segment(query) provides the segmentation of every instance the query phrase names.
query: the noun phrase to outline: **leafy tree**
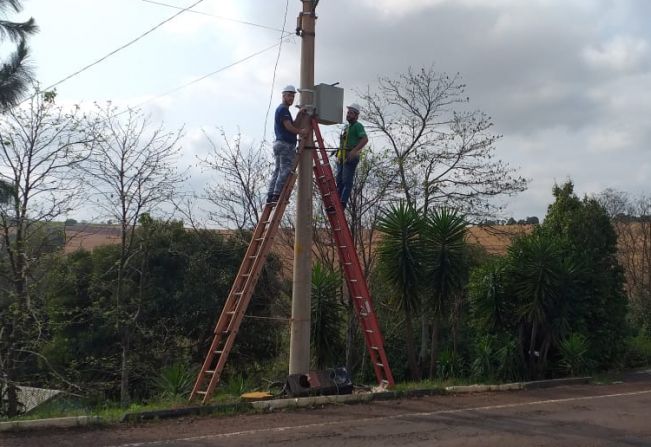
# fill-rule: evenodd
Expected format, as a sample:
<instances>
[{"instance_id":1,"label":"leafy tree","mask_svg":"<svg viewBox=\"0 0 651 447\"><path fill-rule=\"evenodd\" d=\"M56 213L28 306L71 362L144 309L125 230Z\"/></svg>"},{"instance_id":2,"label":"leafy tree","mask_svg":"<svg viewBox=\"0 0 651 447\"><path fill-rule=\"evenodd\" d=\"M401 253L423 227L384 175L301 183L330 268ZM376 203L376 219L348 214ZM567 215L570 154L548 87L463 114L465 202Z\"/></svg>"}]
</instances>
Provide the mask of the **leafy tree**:
<instances>
[{"instance_id":1,"label":"leafy tree","mask_svg":"<svg viewBox=\"0 0 651 447\"><path fill-rule=\"evenodd\" d=\"M183 177L175 167L180 148L178 142L182 132L165 132L162 127L152 128L146 118L138 111L128 110L125 117L119 117L114 108L109 105L104 109L100 109L99 114L103 123L102 136L93 155L84 166L89 178L89 186L97 200L96 205L109 217L114 218L120 227L120 255L115 267L116 275L113 292L115 327L120 337L120 344L122 348L121 399L123 406L129 403L129 385L131 345L134 330L141 313L143 289L128 279L130 269L136 268L131 262L140 248L136 243L136 227L142 215L157 211L166 203L170 203Z\"/></svg>"},{"instance_id":2,"label":"leafy tree","mask_svg":"<svg viewBox=\"0 0 651 447\"><path fill-rule=\"evenodd\" d=\"M414 339L414 318L421 309L419 295L419 291L422 287L423 271L423 255L422 244L419 237L422 226L422 222L417 211L412 207L402 202L398 206L393 206L383 215L378 224L378 229L382 234L382 238L378 248L379 258L379 271L395 294L392 304L403 311L405 319L405 338L407 357L411 378L415 380L421 378L416 358L416 347Z\"/></svg>"},{"instance_id":3,"label":"leafy tree","mask_svg":"<svg viewBox=\"0 0 651 447\"><path fill-rule=\"evenodd\" d=\"M574 184L569 181L562 185L553 187L555 202L549 206L545 221L540 227L547 234L559 239L562 249L570 263L577 267L577 281L580 286L576 301L572 304L572 331L590 335L590 346L589 357L597 362L597 366L606 367L611 366L620 357L624 346L626 303L623 272L617 258L617 236L605 209L596 199L586 197L579 199L573 192Z\"/></svg>"},{"instance_id":4,"label":"leafy tree","mask_svg":"<svg viewBox=\"0 0 651 447\"><path fill-rule=\"evenodd\" d=\"M19 366L26 356L34 356L34 345L43 335L40 296L32 293L39 283L42 259L62 242L62 236L51 223L81 201L78 175L74 170L87 157L96 138L95 124L77 111L64 111L54 103L54 96L36 91L26 107L7 110L0 121L0 181L2 181L0 207L0 236L3 242L0 247L6 260L9 287L0 302L0 358L10 394L8 412L12 415L16 413L16 402L13 388Z\"/></svg>"},{"instance_id":5,"label":"leafy tree","mask_svg":"<svg viewBox=\"0 0 651 447\"><path fill-rule=\"evenodd\" d=\"M130 292L138 297L139 315L131 335L129 363L130 376L129 395L147 399L155 389L160 389L160 379L171 381L177 391L182 388L180 381L188 374L180 374L176 365L183 364L187 373L202 361L212 340L215 318L221 310L246 247L240 238L226 237L214 231L189 231L179 222L161 222L145 216L133 236L138 248L123 279ZM69 383L62 383L57 376L52 381L88 395L99 395L113 398L121 396L122 347L119 333L115 331L115 315L114 294L120 251L119 245L97 247L92 253L81 251L59 259L51 268L46 293L50 339L43 349L43 354ZM264 363L275 358L282 347L282 327L268 318L283 314L287 309L281 298L280 263L273 255L265 267L247 314L253 318L245 320L228 363L228 375L255 375Z\"/></svg>"},{"instance_id":6,"label":"leafy tree","mask_svg":"<svg viewBox=\"0 0 651 447\"><path fill-rule=\"evenodd\" d=\"M11 9L15 12L20 12L22 9L22 1L18 0L0 0L0 14L3 18L0 22L0 39L7 38L17 44L16 50L10 54L7 61L3 63L0 69L0 110L4 111L13 106L19 101L21 97L29 88L30 83L32 79L32 74L27 62L29 52L26 43L26 38L30 35L36 33L38 29L33 18L23 22L15 22L4 20L4 16L7 10Z\"/></svg>"}]
</instances>

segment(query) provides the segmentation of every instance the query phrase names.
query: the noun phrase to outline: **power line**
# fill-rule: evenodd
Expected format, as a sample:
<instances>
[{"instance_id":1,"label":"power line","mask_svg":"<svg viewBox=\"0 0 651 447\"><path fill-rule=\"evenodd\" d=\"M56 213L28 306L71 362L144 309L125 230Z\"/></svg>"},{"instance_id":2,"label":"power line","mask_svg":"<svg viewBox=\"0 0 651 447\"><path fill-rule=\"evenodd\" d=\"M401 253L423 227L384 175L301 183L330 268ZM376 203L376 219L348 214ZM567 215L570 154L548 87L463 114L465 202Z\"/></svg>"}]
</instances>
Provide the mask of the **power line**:
<instances>
[{"instance_id":1,"label":"power line","mask_svg":"<svg viewBox=\"0 0 651 447\"><path fill-rule=\"evenodd\" d=\"M269 103L267 111L265 117L263 132L263 140L262 138L263 145L266 140L266 134L269 114L273 98L276 77L277 69L282 49L282 44L284 37L285 30L288 13L289 0L286 0L286 5L284 17L281 34L278 47L278 51L273 73Z\"/></svg>"},{"instance_id":2,"label":"power line","mask_svg":"<svg viewBox=\"0 0 651 447\"><path fill-rule=\"evenodd\" d=\"M241 59L195 79L149 99L131 108L138 108L156 99L169 95L214 75L226 70L266 52L282 44L282 42L293 35L289 34L281 39L278 43L251 54Z\"/></svg>"},{"instance_id":3,"label":"power line","mask_svg":"<svg viewBox=\"0 0 651 447\"><path fill-rule=\"evenodd\" d=\"M276 28L260 24L255 23L213 14L201 11L190 10L190 13L202 15L211 17L223 20L246 25L256 27L273 31L281 31L284 33L289 33L283 29L283 30ZM157 1L151 0L140 0L143 2L166 7L176 9L183 9L177 6Z\"/></svg>"},{"instance_id":4,"label":"power line","mask_svg":"<svg viewBox=\"0 0 651 447\"><path fill-rule=\"evenodd\" d=\"M159 23L144 33L132 40L112 51L96 61L87 65L44 89L44 91L48 91L68 80L76 76L107 59L122 50L132 45L154 31L177 17L206 0L198 0L189 6L180 10L180 11L167 19Z\"/></svg>"}]
</instances>

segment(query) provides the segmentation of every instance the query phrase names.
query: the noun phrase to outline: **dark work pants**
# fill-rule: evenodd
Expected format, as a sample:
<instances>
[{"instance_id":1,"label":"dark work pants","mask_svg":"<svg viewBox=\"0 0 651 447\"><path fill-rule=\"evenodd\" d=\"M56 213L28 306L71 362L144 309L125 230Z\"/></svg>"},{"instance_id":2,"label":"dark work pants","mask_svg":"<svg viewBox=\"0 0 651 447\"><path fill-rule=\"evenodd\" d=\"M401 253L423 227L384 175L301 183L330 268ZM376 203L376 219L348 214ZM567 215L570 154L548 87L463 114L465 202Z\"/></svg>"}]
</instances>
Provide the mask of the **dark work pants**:
<instances>
[{"instance_id":1,"label":"dark work pants","mask_svg":"<svg viewBox=\"0 0 651 447\"><path fill-rule=\"evenodd\" d=\"M349 199L352 190L355 172L360 158L358 157L348 162L344 161L343 163L337 162L336 183L341 202L344 208L345 208Z\"/></svg>"}]
</instances>

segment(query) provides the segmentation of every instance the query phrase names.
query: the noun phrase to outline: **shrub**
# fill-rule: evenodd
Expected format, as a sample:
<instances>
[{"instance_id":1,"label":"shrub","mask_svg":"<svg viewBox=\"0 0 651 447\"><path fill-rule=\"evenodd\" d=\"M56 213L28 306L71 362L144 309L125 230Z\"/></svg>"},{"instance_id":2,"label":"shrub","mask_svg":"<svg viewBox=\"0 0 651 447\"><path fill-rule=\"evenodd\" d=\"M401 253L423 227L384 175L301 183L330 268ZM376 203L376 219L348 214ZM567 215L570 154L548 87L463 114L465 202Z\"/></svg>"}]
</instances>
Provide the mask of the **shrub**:
<instances>
[{"instance_id":1,"label":"shrub","mask_svg":"<svg viewBox=\"0 0 651 447\"><path fill-rule=\"evenodd\" d=\"M651 337L641 334L640 335L627 339L626 345L625 362L625 366L633 368L642 367L651 365Z\"/></svg>"},{"instance_id":2,"label":"shrub","mask_svg":"<svg viewBox=\"0 0 651 447\"><path fill-rule=\"evenodd\" d=\"M561 341L559 346L560 356L559 365L564 372L572 376L584 373L588 368L589 362L587 354L589 350L589 345L587 337L579 333L573 333Z\"/></svg>"}]
</instances>

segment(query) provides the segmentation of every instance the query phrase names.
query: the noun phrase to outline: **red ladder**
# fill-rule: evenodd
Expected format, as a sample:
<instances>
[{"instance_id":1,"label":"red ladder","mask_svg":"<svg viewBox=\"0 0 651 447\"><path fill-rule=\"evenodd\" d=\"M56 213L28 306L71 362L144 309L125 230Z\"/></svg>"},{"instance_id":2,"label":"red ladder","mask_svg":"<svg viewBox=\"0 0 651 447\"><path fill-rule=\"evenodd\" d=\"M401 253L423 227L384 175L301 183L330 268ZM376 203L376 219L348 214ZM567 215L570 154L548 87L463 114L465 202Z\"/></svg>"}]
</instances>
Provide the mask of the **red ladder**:
<instances>
[{"instance_id":1,"label":"red ladder","mask_svg":"<svg viewBox=\"0 0 651 447\"><path fill-rule=\"evenodd\" d=\"M296 169L304 144L302 140L299 152L295 158L294 164L277 202L267 203L253 233L252 238L214 330L214 337L205 360L199 372L194 386L190 396L190 401L201 395L204 405L209 400L220 379L240 326L258 280L287 205L297 176Z\"/></svg>"},{"instance_id":2,"label":"red ladder","mask_svg":"<svg viewBox=\"0 0 651 447\"><path fill-rule=\"evenodd\" d=\"M296 169L304 141L302 140L294 165L277 203L267 204L255 229L250 243L216 326L213 340L206 358L201 368L190 396L190 401L201 395L203 404L207 403L219 381L263 266L271 247L296 179ZM378 383L382 387L392 386L394 382L384 347L383 340L372 304L371 297L359 261L338 195L335 182L317 121L313 119L312 124L319 146L313 153L316 182L321 192L329 221L332 227L340 259L355 312L362 329Z\"/></svg>"},{"instance_id":3,"label":"red ladder","mask_svg":"<svg viewBox=\"0 0 651 447\"><path fill-rule=\"evenodd\" d=\"M394 385L394 380L389 366L379 325L373 307L372 300L355 248L351 233L346 220L343 207L340 201L328 156L318 124L317 120L313 117L312 124L318 145L313 152L315 180L320 191L328 219L330 223L349 292L355 313L361 328L379 386L385 387Z\"/></svg>"}]
</instances>

